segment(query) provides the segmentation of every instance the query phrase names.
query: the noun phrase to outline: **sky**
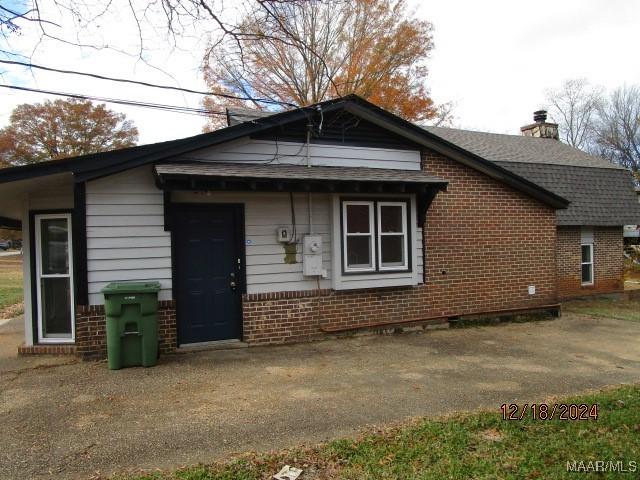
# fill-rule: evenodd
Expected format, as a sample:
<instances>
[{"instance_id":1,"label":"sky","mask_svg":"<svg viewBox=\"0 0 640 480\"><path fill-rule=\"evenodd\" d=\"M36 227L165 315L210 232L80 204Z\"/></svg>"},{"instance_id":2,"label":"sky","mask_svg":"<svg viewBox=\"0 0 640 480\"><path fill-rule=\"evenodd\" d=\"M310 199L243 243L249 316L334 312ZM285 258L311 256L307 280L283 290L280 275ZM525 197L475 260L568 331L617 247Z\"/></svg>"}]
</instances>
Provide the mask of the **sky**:
<instances>
[{"instance_id":1,"label":"sky","mask_svg":"<svg viewBox=\"0 0 640 480\"><path fill-rule=\"evenodd\" d=\"M640 61L631 52L636 48L640 26L640 2L627 0L566 0L542 3L516 2L512 0L456 1L407 0L417 17L433 22L435 47L430 57L428 85L435 103L454 102L455 127L502 133L519 134L519 127L532 121L532 112L545 106L545 90L559 86L567 79L584 78L609 90L625 84L640 84ZM200 70L202 54L209 38L209 32L185 30L176 47L162 32L145 29L142 33L145 49L141 59L137 55L140 37L126 1L114 0L115 8L96 20L90 30L80 29L80 39L94 45L107 45L111 48L79 48L51 40L38 41L40 34L33 26L27 26L19 36L13 36L0 48L29 56L34 64L206 90ZM193 107L200 107L201 96L166 91L45 72L0 64L0 83L34 88ZM184 137L201 133L205 120L201 117L126 106L107 104L112 109L126 114L139 127L141 144ZM17 104L38 102L57 97L0 88L0 128L8 124L11 111ZM61 27L50 26L50 33L76 32L71 15L49 8L48 13ZM233 19L243 5L226 0L221 14ZM95 12L102 1L84 2ZM12 0L7 4L13 8L21 8L20 0ZM52 0L40 4L53 5ZM115 52L125 50L129 55Z\"/></svg>"}]
</instances>

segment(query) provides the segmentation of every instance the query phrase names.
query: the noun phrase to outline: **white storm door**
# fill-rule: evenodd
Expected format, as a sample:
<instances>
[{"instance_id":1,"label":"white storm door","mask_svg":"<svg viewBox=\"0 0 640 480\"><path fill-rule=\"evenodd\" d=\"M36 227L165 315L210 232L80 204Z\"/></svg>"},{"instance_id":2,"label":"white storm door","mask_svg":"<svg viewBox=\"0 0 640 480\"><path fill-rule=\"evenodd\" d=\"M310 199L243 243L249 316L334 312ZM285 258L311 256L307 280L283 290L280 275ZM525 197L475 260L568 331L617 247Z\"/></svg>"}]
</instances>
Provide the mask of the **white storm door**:
<instances>
[{"instance_id":1,"label":"white storm door","mask_svg":"<svg viewBox=\"0 0 640 480\"><path fill-rule=\"evenodd\" d=\"M42 343L73 343L75 339L73 269L71 223L71 214L42 214L34 216L35 230L36 282L38 313L38 340Z\"/></svg>"}]
</instances>

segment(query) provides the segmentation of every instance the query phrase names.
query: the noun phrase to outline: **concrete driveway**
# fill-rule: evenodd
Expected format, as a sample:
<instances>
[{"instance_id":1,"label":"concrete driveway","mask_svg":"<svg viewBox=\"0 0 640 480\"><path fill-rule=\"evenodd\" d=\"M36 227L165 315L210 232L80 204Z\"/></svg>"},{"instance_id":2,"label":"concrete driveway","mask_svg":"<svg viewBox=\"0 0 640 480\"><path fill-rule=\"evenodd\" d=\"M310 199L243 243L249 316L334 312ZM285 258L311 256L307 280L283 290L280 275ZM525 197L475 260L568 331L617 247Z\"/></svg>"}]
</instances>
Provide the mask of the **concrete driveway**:
<instances>
[{"instance_id":1,"label":"concrete driveway","mask_svg":"<svg viewBox=\"0 0 640 480\"><path fill-rule=\"evenodd\" d=\"M85 478L99 471L102 475L139 468L166 468L226 458L235 452L271 450L353 434L366 425L397 421L413 416L433 416L455 411L482 408L498 411L502 402L542 400L551 395L562 395L614 384L640 381L640 322L619 321L571 315L552 321L389 336L369 336L290 346L180 354L164 357L157 368L109 371L104 362L61 365L31 364L23 360L0 358L0 478Z\"/></svg>"}]
</instances>

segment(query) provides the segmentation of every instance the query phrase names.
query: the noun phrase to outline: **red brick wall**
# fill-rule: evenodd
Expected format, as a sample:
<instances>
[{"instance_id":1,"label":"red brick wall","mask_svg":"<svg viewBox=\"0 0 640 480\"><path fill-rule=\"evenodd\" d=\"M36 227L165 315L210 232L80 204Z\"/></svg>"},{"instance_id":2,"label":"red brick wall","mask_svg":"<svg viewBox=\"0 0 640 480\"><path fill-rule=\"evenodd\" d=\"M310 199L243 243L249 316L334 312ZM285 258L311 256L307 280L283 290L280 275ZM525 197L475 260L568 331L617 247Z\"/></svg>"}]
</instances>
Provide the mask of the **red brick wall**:
<instances>
[{"instance_id":1,"label":"red brick wall","mask_svg":"<svg viewBox=\"0 0 640 480\"><path fill-rule=\"evenodd\" d=\"M106 323L104 306L100 305L93 306L76 306L76 354L85 359L102 358L106 357ZM160 347L160 353L167 353L175 350L177 345L176 332L175 301L160 301L158 315Z\"/></svg>"},{"instance_id":2,"label":"red brick wall","mask_svg":"<svg viewBox=\"0 0 640 480\"><path fill-rule=\"evenodd\" d=\"M555 302L557 297L556 276L556 240L555 211L535 200L456 162L434 154L423 155L423 168L430 173L445 178L450 182L447 192L439 193L429 210L424 231L425 259L425 284L421 286L350 291L288 292L259 295L245 295L243 302L245 341L252 343L277 343L306 340L321 336L324 329L347 328L394 321L404 323L433 318L485 313L512 309L533 308ZM535 284L537 294L530 296L526 288Z\"/></svg>"},{"instance_id":3,"label":"red brick wall","mask_svg":"<svg viewBox=\"0 0 640 480\"><path fill-rule=\"evenodd\" d=\"M594 227L594 285L582 286L581 281L581 227L558 227L558 248L557 252L559 297L565 298L595 294L620 292L624 289L623 274L623 227Z\"/></svg>"},{"instance_id":4,"label":"red brick wall","mask_svg":"<svg viewBox=\"0 0 640 480\"><path fill-rule=\"evenodd\" d=\"M425 264L426 285L433 307L439 314L454 315L552 303L556 301L556 219L555 210L480 173L452 160L436 155L425 155L424 167L428 172L449 180L448 190L438 195L427 213L427 221L424 233L426 254ZM530 285L536 286L536 294L530 297L526 288Z\"/></svg>"}]
</instances>

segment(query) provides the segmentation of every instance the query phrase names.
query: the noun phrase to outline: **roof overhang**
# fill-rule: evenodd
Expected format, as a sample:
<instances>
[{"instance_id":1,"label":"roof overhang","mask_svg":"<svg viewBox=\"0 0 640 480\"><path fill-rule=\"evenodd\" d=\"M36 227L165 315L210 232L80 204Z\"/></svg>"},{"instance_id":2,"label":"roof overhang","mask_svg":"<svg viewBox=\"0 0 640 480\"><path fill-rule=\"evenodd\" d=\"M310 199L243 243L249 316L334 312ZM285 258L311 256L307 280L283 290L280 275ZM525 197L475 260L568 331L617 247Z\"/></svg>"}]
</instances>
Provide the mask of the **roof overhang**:
<instances>
[{"instance_id":1,"label":"roof overhang","mask_svg":"<svg viewBox=\"0 0 640 480\"><path fill-rule=\"evenodd\" d=\"M17 180L4 184L0 184L0 216L12 220L20 220L27 205L27 198L31 195L40 196L44 195L55 196L65 193L72 195L74 186L73 175L67 172L48 175Z\"/></svg>"},{"instance_id":2,"label":"roof overhang","mask_svg":"<svg viewBox=\"0 0 640 480\"><path fill-rule=\"evenodd\" d=\"M166 191L232 191L255 192L297 192L375 194L415 194L417 199L418 218L422 227L426 211L438 192L446 189L448 181L429 175L422 171L399 170L355 167L311 167L296 165L265 165L218 163L163 163L155 166L156 183L159 188Z\"/></svg>"}]
</instances>

